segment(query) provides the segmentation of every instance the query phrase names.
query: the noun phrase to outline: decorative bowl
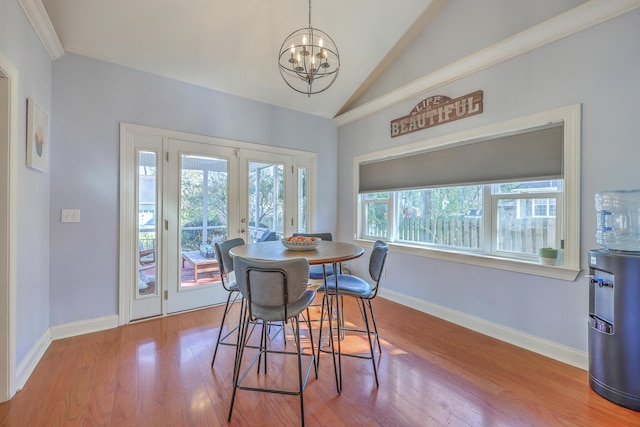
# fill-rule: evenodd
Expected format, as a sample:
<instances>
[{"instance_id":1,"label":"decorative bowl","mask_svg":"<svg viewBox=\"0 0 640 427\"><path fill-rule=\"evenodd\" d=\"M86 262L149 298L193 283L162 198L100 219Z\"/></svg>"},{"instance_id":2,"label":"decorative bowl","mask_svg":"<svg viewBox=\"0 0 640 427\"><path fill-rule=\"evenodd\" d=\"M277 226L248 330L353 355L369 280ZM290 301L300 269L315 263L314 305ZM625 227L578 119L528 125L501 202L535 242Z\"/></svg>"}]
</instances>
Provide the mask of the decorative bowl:
<instances>
[{"instance_id":1,"label":"decorative bowl","mask_svg":"<svg viewBox=\"0 0 640 427\"><path fill-rule=\"evenodd\" d=\"M281 243L289 250L300 251L311 250L315 250L320 240L322 239L318 238L313 238L316 240L299 242L293 241L289 241L288 238L281 239Z\"/></svg>"}]
</instances>

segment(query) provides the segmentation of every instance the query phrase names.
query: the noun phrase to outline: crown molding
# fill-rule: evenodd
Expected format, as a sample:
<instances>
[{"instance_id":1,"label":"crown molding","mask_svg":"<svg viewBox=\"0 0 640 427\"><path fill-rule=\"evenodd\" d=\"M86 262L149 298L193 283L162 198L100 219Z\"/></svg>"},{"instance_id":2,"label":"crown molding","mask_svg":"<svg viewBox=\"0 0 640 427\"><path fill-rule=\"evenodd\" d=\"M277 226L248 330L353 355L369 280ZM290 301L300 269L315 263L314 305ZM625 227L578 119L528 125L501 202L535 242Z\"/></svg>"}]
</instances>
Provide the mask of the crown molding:
<instances>
[{"instance_id":1,"label":"crown molding","mask_svg":"<svg viewBox=\"0 0 640 427\"><path fill-rule=\"evenodd\" d=\"M64 50L41 0L18 0L19 3L35 31L52 60L56 60L64 54Z\"/></svg>"},{"instance_id":2,"label":"crown molding","mask_svg":"<svg viewBox=\"0 0 640 427\"><path fill-rule=\"evenodd\" d=\"M477 52L364 104L334 118L334 123L339 127L356 121L422 94L495 65L591 27L640 7L640 0L591 0L577 7L482 50Z\"/></svg>"}]
</instances>

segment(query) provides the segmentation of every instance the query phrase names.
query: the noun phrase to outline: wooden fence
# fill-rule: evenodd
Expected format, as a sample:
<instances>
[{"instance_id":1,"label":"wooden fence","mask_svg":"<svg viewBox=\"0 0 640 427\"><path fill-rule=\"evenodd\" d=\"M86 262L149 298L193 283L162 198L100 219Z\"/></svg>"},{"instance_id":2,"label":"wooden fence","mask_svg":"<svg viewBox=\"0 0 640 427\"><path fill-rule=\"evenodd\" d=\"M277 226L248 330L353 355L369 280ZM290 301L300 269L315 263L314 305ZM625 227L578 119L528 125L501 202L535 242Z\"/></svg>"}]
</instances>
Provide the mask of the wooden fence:
<instances>
[{"instance_id":1,"label":"wooden fence","mask_svg":"<svg viewBox=\"0 0 640 427\"><path fill-rule=\"evenodd\" d=\"M429 218L414 217L399 219L397 241L403 241L425 243L471 249L480 249L482 245L482 218L476 217L451 217ZM556 247L556 218L514 218L512 219L501 219L498 228L498 235L497 250L502 251L536 254L538 248L545 247ZM370 225L367 235L386 237L387 229L377 229Z\"/></svg>"}]
</instances>

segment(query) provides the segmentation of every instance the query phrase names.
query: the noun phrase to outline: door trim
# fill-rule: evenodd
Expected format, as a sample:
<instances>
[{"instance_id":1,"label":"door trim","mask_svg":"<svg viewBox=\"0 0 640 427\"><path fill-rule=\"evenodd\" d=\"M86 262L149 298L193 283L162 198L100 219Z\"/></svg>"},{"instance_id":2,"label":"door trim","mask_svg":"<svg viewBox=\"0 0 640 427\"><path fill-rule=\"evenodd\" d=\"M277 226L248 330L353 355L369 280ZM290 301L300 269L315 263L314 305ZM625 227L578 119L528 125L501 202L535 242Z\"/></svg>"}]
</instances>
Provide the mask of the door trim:
<instances>
[{"instance_id":1,"label":"door trim","mask_svg":"<svg viewBox=\"0 0 640 427\"><path fill-rule=\"evenodd\" d=\"M132 273L138 269L135 264L137 248L131 236L135 232L136 220L129 214L136 209L134 196L135 188L131 184L135 179L133 142L134 136L153 136L171 139L203 143L236 149L289 155L294 158L294 168L299 164L309 168L309 176L312 181L309 193L315 196L315 167L317 159L316 153L234 140L188 133L120 122L120 140L119 215L120 219L119 232L119 324L124 325L131 322L131 297L133 290L133 286L137 284ZM231 236L238 227L239 219L229 218L229 228ZM309 224L315 224L315 218L312 213ZM163 304L163 315L167 315L166 304ZM311 206L315 206L315 200L310 199Z\"/></svg>"},{"instance_id":2,"label":"door trim","mask_svg":"<svg viewBox=\"0 0 640 427\"><path fill-rule=\"evenodd\" d=\"M16 361L17 283L16 279L17 263L16 255L17 251L16 204L17 194L18 142L18 71L0 51L0 121L0 195L0 205L4 206L0 211L0 297L4 303L0 313L0 342L7 343L0 352L0 402L9 400L16 392Z\"/></svg>"}]
</instances>

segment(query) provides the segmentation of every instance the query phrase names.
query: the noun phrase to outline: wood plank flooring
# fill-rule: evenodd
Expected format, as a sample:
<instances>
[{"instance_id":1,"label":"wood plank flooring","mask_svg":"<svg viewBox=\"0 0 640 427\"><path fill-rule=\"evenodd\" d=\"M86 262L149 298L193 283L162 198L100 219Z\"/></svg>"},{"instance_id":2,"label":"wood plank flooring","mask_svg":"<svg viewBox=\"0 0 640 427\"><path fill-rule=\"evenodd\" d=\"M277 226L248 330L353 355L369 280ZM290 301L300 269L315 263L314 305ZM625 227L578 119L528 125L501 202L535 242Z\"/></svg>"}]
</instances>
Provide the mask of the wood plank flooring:
<instances>
[{"instance_id":1,"label":"wood plank flooring","mask_svg":"<svg viewBox=\"0 0 640 427\"><path fill-rule=\"evenodd\" d=\"M587 372L493 339L378 297L374 302L383 351L379 364L380 387L376 390L371 361L343 357L343 394L337 395L331 356L322 353L318 380L311 376L305 392L305 419L308 426L640 426L640 414L608 402L590 389ZM11 401L0 404L0 426L220 426L294 426L300 423L298 397L238 391L232 422L227 424L234 350L230 345L220 347L214 370L210 365L223 307L214 307L53 342L25 386ZM296 379L295 360L289 358L285 363L271 358L268 379ZM359 317L356 304L347 303L346 321L356 321ZM347 337L344 346L350 350L363 344L358 338ZM278 335L272 345L281 345L282 335Z\"/></svg>"}]
</instances>

